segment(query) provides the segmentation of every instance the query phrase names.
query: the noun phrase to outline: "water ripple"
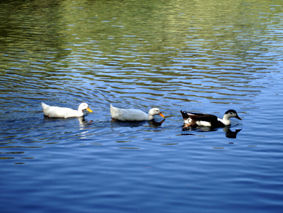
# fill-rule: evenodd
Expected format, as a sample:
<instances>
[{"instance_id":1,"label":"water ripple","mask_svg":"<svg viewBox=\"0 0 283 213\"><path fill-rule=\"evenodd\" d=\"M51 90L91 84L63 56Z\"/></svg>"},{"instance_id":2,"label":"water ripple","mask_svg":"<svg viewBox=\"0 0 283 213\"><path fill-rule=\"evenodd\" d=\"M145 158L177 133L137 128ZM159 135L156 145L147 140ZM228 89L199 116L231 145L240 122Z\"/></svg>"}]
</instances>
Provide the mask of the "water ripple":
<instances>
[{"instance_id":1,"label":"water ripple","mask_svg":"<svg viewBox=\"0 0 283 213\"><path fill-rule=\"evenodd\" d=\"M282 121L282 25L282 3L278 1L241 2L237 1L163 1L159 2L127 1L23 1L0 1L0 142L1 182L0 207L2 211L49 212L53 211L86 212L96 209L100 212L161 212L197 212L202 211L221 212L253 212L282 212ZM202 128L190 131L182 131L182 120L179 110L213 113L220 117L229 108L236 109L243 121L232 120L232 127L210 131ZM130 123L111 121L109 109L110 102L118 107L137 108L147 111L154 106L159 107L167 119L160 125L147 122ZM42 101L48 104L75 108L83 101L87 102L94 112L84 119L45 119L40 105Z\"/></svg>"}]
</instances>

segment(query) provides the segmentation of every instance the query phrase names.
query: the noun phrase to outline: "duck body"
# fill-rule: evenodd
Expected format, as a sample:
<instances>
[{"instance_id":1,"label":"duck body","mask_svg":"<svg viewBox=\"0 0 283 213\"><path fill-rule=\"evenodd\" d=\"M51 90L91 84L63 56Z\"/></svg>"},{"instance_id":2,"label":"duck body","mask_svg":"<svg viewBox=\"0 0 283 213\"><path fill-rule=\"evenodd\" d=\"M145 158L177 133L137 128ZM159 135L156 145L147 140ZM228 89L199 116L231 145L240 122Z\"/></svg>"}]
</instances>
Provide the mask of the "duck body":
<instances>
[{"instance_id":1,"label":"duck body","mask_svg":"<svg viewBox=\"0 0 283 213\"><path fill-rule=\"evenodd\" d=\"M227 111L226 111L222 119L217 117L217 116L209 114L197 113L196 113L181 111L182 116L184 120L184 128L201 126L210 127L214 128L223 127L231 125L231 123L230 118L234 117L240 120L242 119L240 118L235 110L229 110Z\"/></svg>"},{"instance_id":2,"label":"duck body","mask_svg":"<svg viewBox=\"0 0 283 213\"><path fill-rule=\"evenodd\" d=\"M127 109L115 107L111 104L110 105L110 111L112 119L118 120L121 121L149 121L154 119L154 115L159 115L163 117L164 119L164 116L160 111L158 108L153 108L149 110L149 113L146 113L141 110L137 109Z\"/></svg>"},{"instance_id":3,"label":"duck body","mask_svg":"<svg viewBox=\"0 0 283 213\"><path fill-rule=\"evenodd\" d=\"M46 104L42 102L41 105L45 116L51 118L65 118L80 117L84 117L82 116L86 115L86 111L91 112L93 111L87 106L89 105L85 103L81 103L78 108L78 110L76 110L69 108L65 107L51 106Z\"/></svg>"}]
</instances>

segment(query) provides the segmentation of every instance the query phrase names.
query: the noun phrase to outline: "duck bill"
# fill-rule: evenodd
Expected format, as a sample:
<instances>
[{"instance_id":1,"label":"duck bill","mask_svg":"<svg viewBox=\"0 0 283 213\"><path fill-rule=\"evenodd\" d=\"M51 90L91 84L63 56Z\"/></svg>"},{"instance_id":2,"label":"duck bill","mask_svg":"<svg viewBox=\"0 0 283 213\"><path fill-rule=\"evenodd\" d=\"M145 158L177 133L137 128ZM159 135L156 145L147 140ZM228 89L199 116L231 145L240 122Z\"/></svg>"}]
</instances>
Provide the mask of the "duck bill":
<instances>
[{"instance_id":1,"label":"duck bill","mask_svg":"<svg viewBox=\"0 0 283 213\"><path fill-rule=\"evenodd\" d=\"M89 112L94 112L88 107L86 110Z\"/></svg>"},{"instance_id":2,"label":"duck bill","mask_svg":"<svg viewBox=\"0 0 283 213\"><path fill-rule=\"evenodd\" d=\"M237 114L236 118L240 120L242 120Z\"/></svg>"},{"instance_id":3,"label":"duck bill","mask_svg":"<svg viewBox=\"0 0 283 213\"><path fill-rule=\"evenodd\" d=\"M164 118L165 118L165 117L161 112L159 115Z\"/></svg>"}]
</instances>

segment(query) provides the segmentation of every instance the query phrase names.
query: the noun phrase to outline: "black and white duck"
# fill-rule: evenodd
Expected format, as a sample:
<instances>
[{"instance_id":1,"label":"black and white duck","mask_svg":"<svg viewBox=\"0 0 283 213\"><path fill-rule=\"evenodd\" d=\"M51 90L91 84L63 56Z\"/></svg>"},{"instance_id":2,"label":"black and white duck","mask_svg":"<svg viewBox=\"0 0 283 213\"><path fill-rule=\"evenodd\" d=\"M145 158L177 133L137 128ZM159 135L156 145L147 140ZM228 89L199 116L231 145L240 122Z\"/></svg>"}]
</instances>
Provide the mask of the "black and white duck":
<instances>
[{"instance_id":1,"label":"black and white duck","mask_svg":"<svg viewBox=\"0 0 283 213\"><path fill-rule=\"evenodd\" d=\"M187 112L180 110L182 111L180 111L184 120L184 124L183 128L185 129L186 128L192 127L192 128L200 126L203 126L213 128L223 127L231 125L231 123L230 118L234 118L233 117L238 119L241 120L241 118L240 118L235 110L229 109L231 110L226 111L224 114L223 118L218 118L217 116L209 114L197 113Z\"/></svg>"}]
</instances>

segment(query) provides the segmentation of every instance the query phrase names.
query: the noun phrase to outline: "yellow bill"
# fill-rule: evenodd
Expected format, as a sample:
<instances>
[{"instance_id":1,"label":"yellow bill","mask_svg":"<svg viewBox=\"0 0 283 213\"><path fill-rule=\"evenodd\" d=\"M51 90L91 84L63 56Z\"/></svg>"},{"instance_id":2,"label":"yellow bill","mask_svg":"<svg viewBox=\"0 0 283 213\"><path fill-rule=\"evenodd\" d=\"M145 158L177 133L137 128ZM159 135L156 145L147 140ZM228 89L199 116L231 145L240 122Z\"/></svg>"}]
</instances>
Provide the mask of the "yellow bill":
<instances>
[{"instance_id":1,"label":"yellow bill","mask_svg":"<svg viewBox=\"0 0 283 213\"><path fill-rule=\"evenodd\" d=\"M164 118L165 118L165 117L161 112L159 115Z\"/></svg>"},{"instance_id":2,"label":"yellow bill","mask_svg":"<svg viewBox=\"0 0 283 213\"><path fill-rule=\"evenodd\" d=\"M89 112L93 112L88 106L87 111Z\"/></svg>"}]
</instances>

